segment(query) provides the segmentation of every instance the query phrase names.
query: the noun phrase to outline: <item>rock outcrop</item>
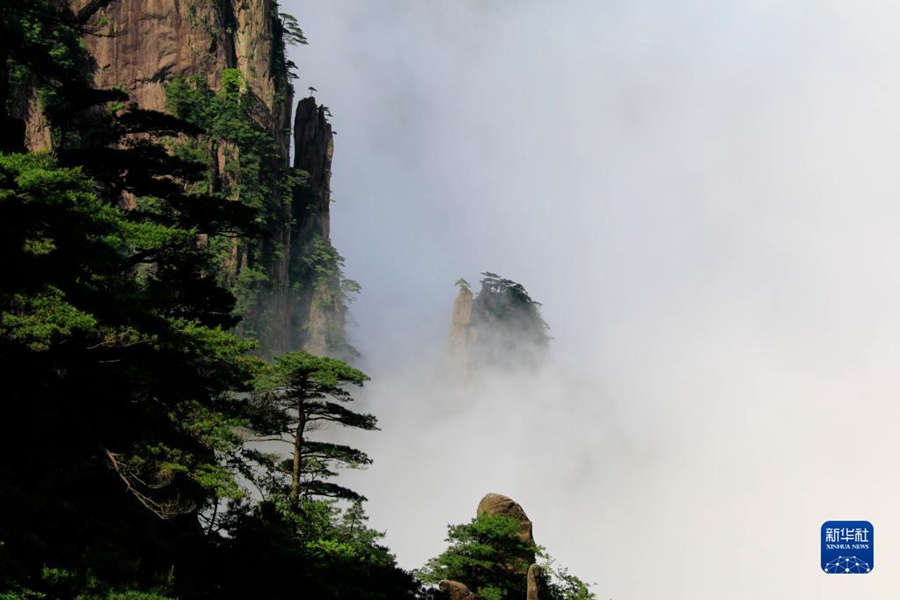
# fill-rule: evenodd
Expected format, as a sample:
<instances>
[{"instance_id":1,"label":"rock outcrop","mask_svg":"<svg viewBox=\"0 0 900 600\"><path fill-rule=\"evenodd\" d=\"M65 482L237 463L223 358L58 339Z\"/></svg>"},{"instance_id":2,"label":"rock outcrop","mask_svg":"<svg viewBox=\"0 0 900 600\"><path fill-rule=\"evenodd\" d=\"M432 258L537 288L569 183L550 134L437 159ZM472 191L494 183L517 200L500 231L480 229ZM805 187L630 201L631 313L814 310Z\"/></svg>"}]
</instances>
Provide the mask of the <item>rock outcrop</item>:
<instances>
[{"instance_id":1,"label":"rock outcrop","mask_svg":"<svg viewBox=\"0 0 900 600\"><path fill-rule=\"evenodd\" d=\"M309 97L299 100L294 121L294 168L308 175L305 191L294 198L295 229L292 234L295 245L307 255L331 249L330 235L331 169L334 146L332 126L327 119L327 108L317 104L315 98ZM307 323L296 343L311 353L348 360L352 358L345 334L346 309L342 294L337 253L332 253L331 263L319 270L321 274L301 290L297 307L299 320Z\"/></svg>"},{"instance_id":2,"label":"rock outcrop","mask_svg":"<svg viewBox=\"0 0 900 600\"><path fill-rule=\"evenodd\" d=\"M506 496L494 493L488 493L480 501L476 510L476 516L486 515L493 516L501 515L512 518L519 523L518 535L524 541L533 542L533 528L532 523L522 507L517 502ZM542 595L543 579L540 566L534 563L535 557L531 556L530 566L525 570L515 570L525 580L526 600L541 600L547 595ZM469 589L463 582L448 580L439 582L439 587L448 600L477 600L478 596Z\"/></svg>"},{"instance_id":3,"label":"rock outcrop","mask_svg":"<svg viewBox=\"0 0 900 600\"><path fill-rule=\"evenodd\" d=\"M297 233L302 237L317 235L326 241L330 241L330 226L329 209L331 186L331 171L334 148L333 130L327 119L326 107L318 105L314 97L305 97L298 102L295 114L293 131L294 141L294 167L307 173L309 190L305 200L312 210L304 211L298 206L296 212L298 216Z\"/></svg>"},{"instance_id":4,"label":"rock outcrop","mask_svg":"<svg viewBox=\"0 0 900 600\"><path fill-rule=\"evenodd\" d=\"M448 349L448 369L451 377L460 380L468 379L470 372L470 352L477 338L477 330L471 327L471 319L473 294L468 284L461 280L457 297L454 301Z\"/></svg>"},{"instance_id":5,"label":"rock outcrop","mask_svg":"<svg viewBox=\"0 0 900 600\"><path fill-rule=\"evenodd\" d=\"M543 586L540 566L536 564L532 564L529 568L526 577L527 586L526 589L526 600L541 600L541 590Z\"/></svg>"},{"instance_id":6,"label":"rock outcrop","mask_svg":"<svg viewBox=\"0 0 900 600\"><path fill-rule=\"evenodd\" d=\"M512 518L520 524L519 537L524 541L533 541L533 534L532 523L522 507L517 502L506 496L493 493L487 493L479 503L476 512L477 517L486 514L492 516L502 515Z\"/></svg>"},{"instance_id":7,"label":"rock outcrop","mask_svg":"<svg viewBox=\"0 0 900 600\"><path fill-rule=\"evenodd\" d=\"M439 583L439 588L443 593L446 600L478 600L476 595L463 584L455 581L444 580Z\"/></svg>"},{"instance_id":8,"label":"rock outcrop","mask_svg":"<svg viewBox=\"0 0 900 600\"><path fill-rule=\"evenodd\" d=\"M507 369L536 368L544 361L550 338L545 331L549 328L540 315L540 304L532 300L522 285L492 273L485 272L481 281L481 291L474 297L468 282L461 278L457 283L460 289L454 304L448 348L448 371L452 378L466 380L475 370L485 367Z\"/></svg>"}]
</instances>

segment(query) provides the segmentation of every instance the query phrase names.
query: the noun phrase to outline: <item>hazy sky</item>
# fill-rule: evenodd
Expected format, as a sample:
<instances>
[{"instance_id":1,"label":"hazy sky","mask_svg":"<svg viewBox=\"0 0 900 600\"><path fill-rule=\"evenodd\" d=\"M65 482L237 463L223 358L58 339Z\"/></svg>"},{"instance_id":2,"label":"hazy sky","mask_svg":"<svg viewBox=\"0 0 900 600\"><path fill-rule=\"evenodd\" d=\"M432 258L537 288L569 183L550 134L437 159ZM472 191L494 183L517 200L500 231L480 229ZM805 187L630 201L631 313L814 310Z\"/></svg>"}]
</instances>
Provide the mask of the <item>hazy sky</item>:
<instances>
[{"instance_id":1,"label":"hazy sky","mask_svg":"<svg viewBox=\"0 0 900 600\"><path fill-rule=\"evenodd\" d=\"M416 567L443 548L446 523L466 521L485 492L507 493L522 504L535 523L536 540L581 577L595 582L599 599L690 600L895 598L900 588L900 368L900 5L890 2L629 0L537 2L522 0L282 0L283 9L297 15L310 43L293 54L300 67L299 96L312 84L335 117L332 240L347 260L346 274L363 285L351 334L373 379L361 404L379 416L383 431L360 440L376 463L349 480L371 499L367 508L403 566ZM554 363L543 373L515 378L489 378L461 389L435 385L431 360L445 345L457 277L475 281L484 269L520 281L540 303L554 339ZM867 576L827 576L819 571L819 528L824 520L867 519L876 526L875 570Z\"/></svg>"}]
</instances>

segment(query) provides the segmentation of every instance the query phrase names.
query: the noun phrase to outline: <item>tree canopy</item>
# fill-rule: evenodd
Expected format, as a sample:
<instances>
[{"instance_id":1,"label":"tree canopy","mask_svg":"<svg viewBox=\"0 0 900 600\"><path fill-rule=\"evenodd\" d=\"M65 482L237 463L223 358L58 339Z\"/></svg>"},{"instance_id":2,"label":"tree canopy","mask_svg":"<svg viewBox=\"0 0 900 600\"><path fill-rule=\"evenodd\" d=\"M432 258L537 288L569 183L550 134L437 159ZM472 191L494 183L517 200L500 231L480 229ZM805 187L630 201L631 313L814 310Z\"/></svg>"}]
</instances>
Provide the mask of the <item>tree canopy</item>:
<instances>
[{"instance_id":1,"label":"tree canopy","mask_svg":"<svg viewBox=\"0 0 900 600\"><path fill-rule=\"evenodd\" d=\"M473 350L473 361L475 365L501 367L535 367L542 363L549 345L548 326L541 316L540 311L541 304L533 300L521 284L490 272L484 272L479 292L472 302L471 326L478 331L477 341Z\"/></svg>"},{"instance_id":2,"label":"tree canopy","mask_svg":"<svg viewBox=\"0 0 900 600\"><path fill-rule=\"evenodd\" d=\"M0 442L3 459L0 463L0 549L19 565L18 574L36 586L46 565L61 564L123 577L130 560L141 566L128 577L150 577L158 564L147 558L164 556L168 526L156 526L155 519L177 522L196 514L214 497L240 494L232 473L221 464L237 440L230 429L240 418L229 393L245 386L256 361L245 354L252 346L222 329L232 324L230 296L205 278L202 257L191 232L133 220L119 209L100 202L90 181L77 169L60 168L49 154L0 155L0 225L7 258L0 270L0 357L7 370L0 420L13 425ZM141 262L151 252L159 262Z\"/></svg>"}]
</instances>

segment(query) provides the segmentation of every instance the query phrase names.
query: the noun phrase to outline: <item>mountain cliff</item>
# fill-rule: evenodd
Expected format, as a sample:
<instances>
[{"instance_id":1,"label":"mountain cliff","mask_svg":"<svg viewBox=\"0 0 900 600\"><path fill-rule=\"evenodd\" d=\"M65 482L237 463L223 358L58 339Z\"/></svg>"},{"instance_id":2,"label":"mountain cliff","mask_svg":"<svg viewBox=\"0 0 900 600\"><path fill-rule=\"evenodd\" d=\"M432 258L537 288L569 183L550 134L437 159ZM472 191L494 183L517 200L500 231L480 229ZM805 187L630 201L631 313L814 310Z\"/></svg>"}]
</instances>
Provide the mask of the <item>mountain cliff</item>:
<instances>
[{"instance_id":1,"label":"mountain cliff","mask_svg":"<svg viewBox=\"0 0 900 600\"><path fill-rule=\"evenodd\" d=\"M129 102L144 110L171 112L207 131L200 144L173 146L176 153L208 163L208 192L253 207L262 234L256 239L235 239L217 248L219 279L237 296L240 334L259 340L261 355L269 357L299 348L348 360L352 353L344 335L345 301L354 287L345 283L340 272L342 260L330 243L330 179L334 140L325 109L311 97L300 100L291 138L294 65L286 58L286 39L306 43L295 24L291 17L280 14L275 0L69 0L74 14L88 15L84 40L92 64L87 68L97 89L113 88L127 92ZM26 146L32 150L51 148L52 136L36 93L21 104L18 116L25 122ZM290 161L292 140L295 160Z\"/></svg>"}]
</instances>

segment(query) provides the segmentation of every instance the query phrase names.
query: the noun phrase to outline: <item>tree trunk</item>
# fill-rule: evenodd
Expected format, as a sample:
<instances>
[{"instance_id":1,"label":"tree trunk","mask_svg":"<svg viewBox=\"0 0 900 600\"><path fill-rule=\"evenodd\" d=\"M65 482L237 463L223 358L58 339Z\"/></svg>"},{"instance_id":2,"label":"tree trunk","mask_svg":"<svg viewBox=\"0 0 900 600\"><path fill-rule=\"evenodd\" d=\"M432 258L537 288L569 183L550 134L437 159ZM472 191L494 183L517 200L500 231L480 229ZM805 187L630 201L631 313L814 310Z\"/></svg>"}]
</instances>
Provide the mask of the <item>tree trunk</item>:
<instances>
[{"instance_id":1,"label":"tree trunk","mask_svg":"<svg viewBox=\"0 0 900 600\"><path fill-rule=\"evenodd\" d=\"M305 420L303 416L303 402L302 399L298 401L298 422L295 432L291 487L289 497L292 502L296 502L299 497L299 493L301 469L301 459L302 437L305 426Z\"/></svg>"}]
</instances>

